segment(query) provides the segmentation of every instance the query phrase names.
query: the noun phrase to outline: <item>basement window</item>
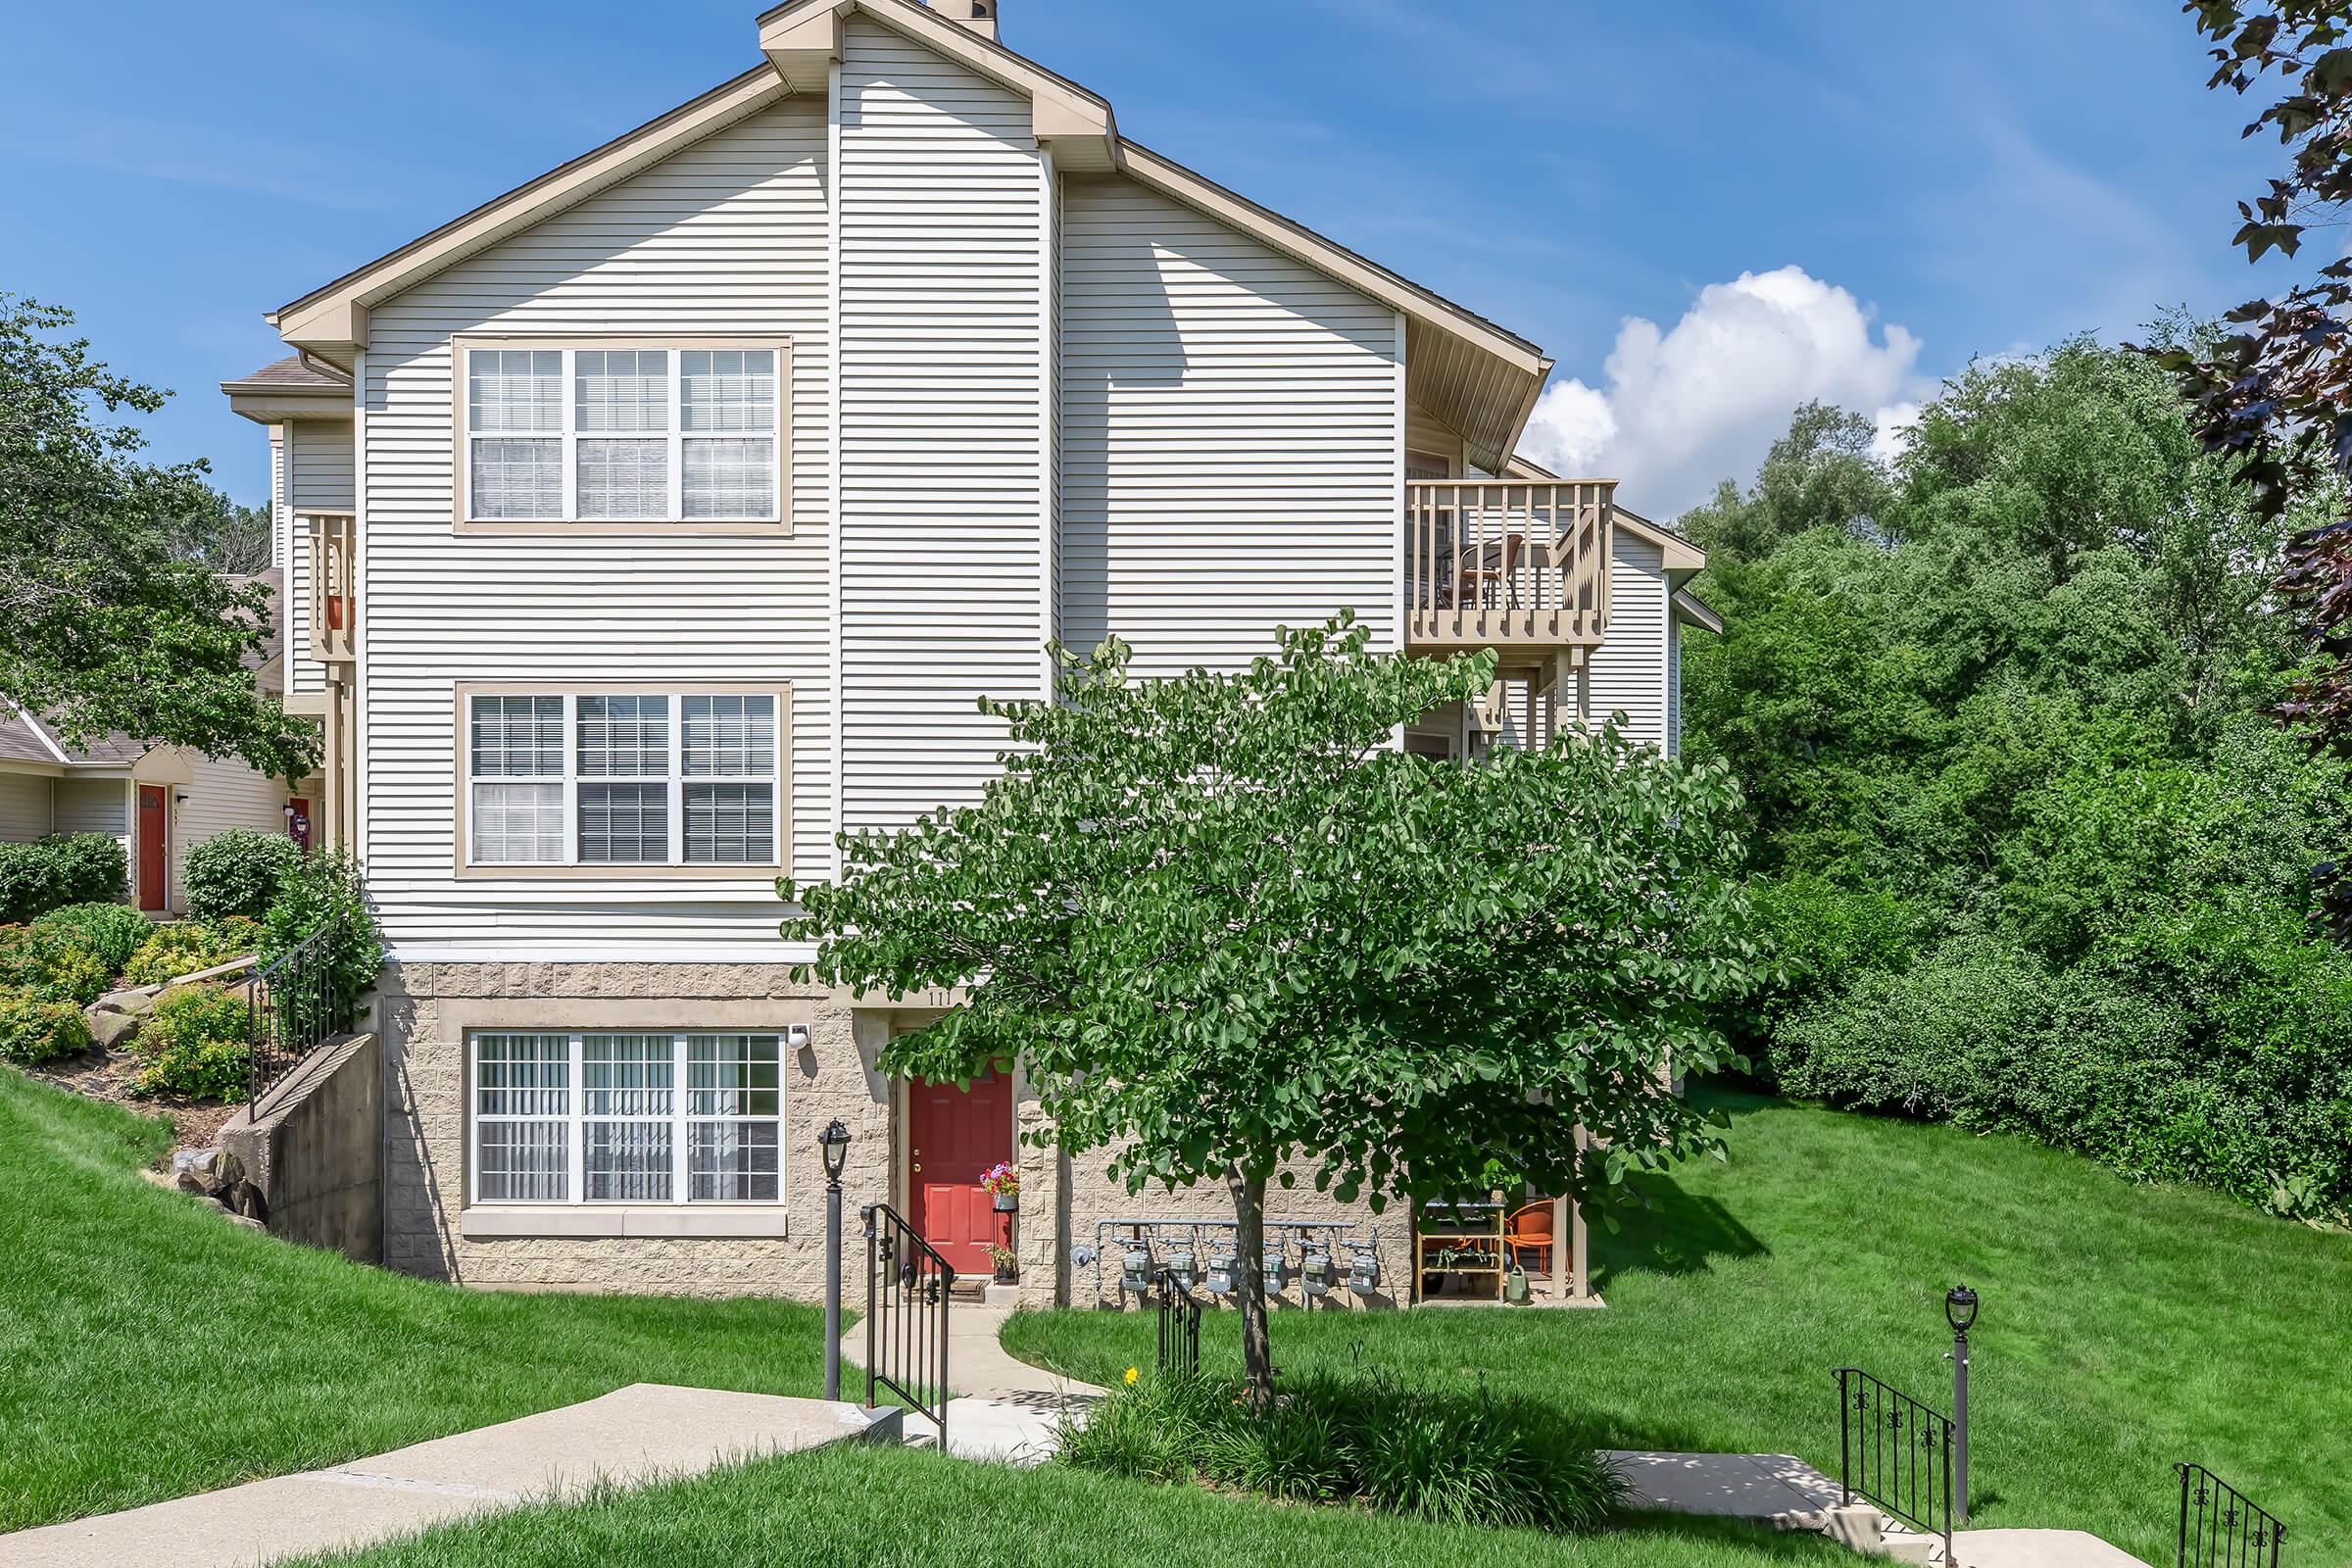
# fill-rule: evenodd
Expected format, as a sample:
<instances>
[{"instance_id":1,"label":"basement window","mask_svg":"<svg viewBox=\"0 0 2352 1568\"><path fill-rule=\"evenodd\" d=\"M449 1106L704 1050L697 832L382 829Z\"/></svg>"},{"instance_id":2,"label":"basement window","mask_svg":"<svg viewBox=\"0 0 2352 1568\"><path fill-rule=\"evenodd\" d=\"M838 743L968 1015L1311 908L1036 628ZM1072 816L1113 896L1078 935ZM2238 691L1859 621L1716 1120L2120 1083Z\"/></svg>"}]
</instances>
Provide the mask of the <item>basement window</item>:
<instances>
[{"instance_id":1,"label":"basement window","mask_svg":"<svg viewBox=\"0 0 2352 1568\"><path fill-rule=\"evenodd\" d=\"M775 1203L780 1200L781 1035L777 1033L485 1032L472 1037L473 1202L527 1205Z\"/></svg>"}]
</instances>

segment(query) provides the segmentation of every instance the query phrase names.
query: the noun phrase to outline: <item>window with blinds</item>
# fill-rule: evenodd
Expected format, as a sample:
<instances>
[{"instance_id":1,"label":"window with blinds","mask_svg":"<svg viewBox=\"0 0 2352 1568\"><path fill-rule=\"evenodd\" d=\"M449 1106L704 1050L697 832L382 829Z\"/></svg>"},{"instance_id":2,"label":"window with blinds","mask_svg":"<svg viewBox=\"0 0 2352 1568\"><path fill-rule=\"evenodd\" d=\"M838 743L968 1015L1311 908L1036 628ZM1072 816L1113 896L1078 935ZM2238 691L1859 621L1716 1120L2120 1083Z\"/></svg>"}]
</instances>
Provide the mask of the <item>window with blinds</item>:
<instances>
[{"instance_id":1,"label":"window with blinds","mask_svg":"<svg viewBox=\"0 0 2352 1568\"><path fill-rule=\"evenodd\" d=\"M773 1203L781 1198L782 1036L774 1033L675 1033L665 1032L483 1033L473 1036L473 1200L481 1203L563 1204Z\"/></svg>"},{"instance_id":2,"label":"window with blinds","mask_svg":"<svg viewBox=\"0 0 2352 1568\"><path fill-rule=\"evenodd\" d=\"M561 346L494 348L460 344L466 516L482 522L771 522L780 520L780 350L772 347L696 348Z\"/></svg>"},{"instance_id":3,"label":"window with blinds","mask_svg":"<svg viewBox=\"0 0 2352 1568\"><path fill-rule=\"evenodd\" d=\"M466 858L474 866L773 866L779 862L780 698L778 693L468 693L465 695Z\"/></svg>"}]
</instances>

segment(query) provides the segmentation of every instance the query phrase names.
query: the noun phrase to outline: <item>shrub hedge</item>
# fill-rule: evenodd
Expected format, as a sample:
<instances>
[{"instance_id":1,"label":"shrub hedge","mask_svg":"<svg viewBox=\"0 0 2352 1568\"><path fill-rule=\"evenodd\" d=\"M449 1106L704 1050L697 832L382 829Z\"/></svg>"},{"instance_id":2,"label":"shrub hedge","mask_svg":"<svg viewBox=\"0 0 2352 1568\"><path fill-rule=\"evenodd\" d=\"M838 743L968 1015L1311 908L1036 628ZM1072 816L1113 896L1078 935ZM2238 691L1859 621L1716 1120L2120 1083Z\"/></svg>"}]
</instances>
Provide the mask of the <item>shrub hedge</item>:
<instances>
[{"instance_id":1,"label":"shrub hedge","mask_svg":"<svg viewBox=\"0 0 2352 1568\"><path fill-rule=\"evenodd\" d=\"M105 966L110 976L120 973L137 949L157 928L138 911L119 903L86 903L63 906L36 917L33 927L58 931L85 944Z\"/></svg>"},{"instance_id":2,"label":"shrub hedge","mask_svg":"<svg viewBox=\"0 0 2352 1568\"><path fill-rule=\"evenodd\" d=\"M80 1008L73 1003L46 999L19 989L0 987L0 1058L23 1065L40 1065L87 1050L91 1040Z\"/></svg>"},{"instance_id":3,"label":"shrub hedge","mask_svg":"<svg viewBox=\"0 0 2352 1568\"><path fill-rule=\"evenodd\" d=\"M142 1065L136 1087L143 1094L172 1094L194 1099L228 1101L244 1095L248 1074L248 1004L242 991L201 985L182 988L163 997L133 1041L133 1051Z\"/></svg>"},{"instance_id":4,"label":"shrub hedge","mask_svg":"<svg viewBox=\"0 0 2352 1568\"><path fill-rule=\"evenodd\" d=\"M1626 1486L1574 1426L1548 1406L1494 1393L1410 1384L1387 1375L1315 1373L1282 1380L1275 1403L1253 1412L1231 1382L1162 1373L1120 1390L1060 1433L1059 1460L1079 1468L1134 1479L1219 1486L1292 1502L1355 1504L1419 1520L1494 1528L1521 1527L1560 1532L1598 1528L1626 1498Z\"/></svg>"},{"instance_id":5,"label":"shrub hedge","mask_svg":"<svg viewBox=\"0 0 2352 1568\"><path fill-rule=\"evenodd\" d=\"M26 844L0 844L0 922L20 922L64 906L118 900L125 894L126 861L122 846L114 836L102 834L52 835Z\"/></svg>"},{"instance_id":6,"label":"shrub hedge","mask_svg":"<svg viewBox=\"0 0 2352 1568\"><path fill-rule=\"evenodd\" d=\"M86 1005L105 991L114 972L79 929L39 924L16 929L0 949L0 985L48 1002Z\"/></svg>"},{"instance_id":7,"label":"shrub hedge","mask_svg":"<svg viewBox=\"0 0 2352 1568\"><path fill-rule=\"evenodd\" d=\"M265 916L278 896L281 883L303 857L290 837L236 827L191 847L186 853L182 880L188 917L207 921L236 915L259 920Z\"/></svg>"},{"instance_id":8,"label":"shrub hedge","mask_svg":"<svg viewBox=\"0 0 2352 1568\"><path fill-rule=\"evenodd\" d=\"M268 934L258 922L237 915L211 921L185 920L156 927L123 966L123 979L134 985L160 984L239 956L263 952Z\"/></svg>"}]
</instances>

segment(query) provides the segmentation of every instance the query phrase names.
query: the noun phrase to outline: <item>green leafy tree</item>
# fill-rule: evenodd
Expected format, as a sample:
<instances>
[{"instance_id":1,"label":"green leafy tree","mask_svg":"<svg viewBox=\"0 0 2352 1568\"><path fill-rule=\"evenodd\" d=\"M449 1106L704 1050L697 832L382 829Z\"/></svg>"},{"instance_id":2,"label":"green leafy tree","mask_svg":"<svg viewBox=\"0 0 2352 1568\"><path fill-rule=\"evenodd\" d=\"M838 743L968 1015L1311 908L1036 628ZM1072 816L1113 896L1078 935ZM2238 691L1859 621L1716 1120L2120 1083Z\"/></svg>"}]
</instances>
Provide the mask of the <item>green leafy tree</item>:
<instances>
[{"instance_id":1,"label":"green leafy tree","mask_svg":"<svg viewBox=\"0 0 2352 1568\"><path fill-rule=\"evenodd\" d=\"M145 440L134 427L100 417L156 411L165 395L116 374L89 356L87 341L60 338L73 319L69 312L0 294L0 698L38 712L74 744L116 731L151 744L178 744L212 756L239 756L267 775L297 777L315 764L316 728L259 696L249 664L267 645L271 607L261 585L236 583L188 554L190 520L218 519L222 503L204 481L201 462L162 467L139 460Z\"/></svg>"},{"instance_id":2,"label":"green leafy tree","mask_svg":"<svg viewBox=\"0 0 2352 1568\"><path fill-rule=\"evenodd\" d=\"M983 703L1009 725L1011 747L978 806L940 811L903 831L845 837L846 870L836 885L779 887L799 907L781 931L818 946L805 976L894 998L933 986L968 987L963 1002L884 1053L889 1072L966 1080L1001 1058L1020 1061L1064 1150L1102 1152L1129 1190L1223 1182L1235 1206L1246 1365L1255 1391L1271 1387L1261 1254L1267 1186L1303 1173L1344 1200L1459 1196L1521 1180L1603 1203L1628 1172L1717 1147L1713 1128L1668 1086L1727 1059L1712 1019L1757 973L1737 869L1737 791L1720 768L1689 770L1611 732L1464 765L1393 750L1397 725L1489 685L1493 656L1435 662L1374 654L1346 616L1320 629L1282 632L1278 652L1241 672L1132 682L1115 640L1085 661L1057 650L1054 699Z\"/></svg>"},{"instance_id":3,"label":"green leafy tree","mask_svg":"<svg viewBox=\"0 0 2352 1568\"><path fill-rule=\"evenodd\" d=\"M1723 481L1712 501L1685 514L1678 526L1721 564L1760 560L1788 539L1822 526L1868 535L1885 527L1891 489L1886 471L1872 452L1875 428L1863 416L1810 401L1796 410L1788 432L1773 443L1750 489L1742 494L1732 480Z\"/></svg>"}]
</instances>

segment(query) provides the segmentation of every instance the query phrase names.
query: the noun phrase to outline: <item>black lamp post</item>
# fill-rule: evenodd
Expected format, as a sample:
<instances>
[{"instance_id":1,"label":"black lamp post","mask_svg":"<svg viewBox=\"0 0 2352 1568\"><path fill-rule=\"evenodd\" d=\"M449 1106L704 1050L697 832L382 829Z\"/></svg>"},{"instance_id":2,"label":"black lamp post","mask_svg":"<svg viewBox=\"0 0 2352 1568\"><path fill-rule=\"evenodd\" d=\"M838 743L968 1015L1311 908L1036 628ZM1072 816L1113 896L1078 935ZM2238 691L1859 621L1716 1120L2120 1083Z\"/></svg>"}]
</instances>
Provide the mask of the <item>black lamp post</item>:
<instances>
[{"instance_id":1,"label":"black lamp post","mask_svg":"<svg viewBox=\"0 0 2352 1568\"><path fill-rule=\"evenodd\" d=\"M841 1272L843 1171L852 1135L844 1123L836 1117L819 1134L817 1140L827 1181L826 1200L825 1398L836 1401L840 1399L842 1281Z\"/></svg>"},{"instance_id":2,"label":"black lamp post","mask_svg":"<svg viewBox=\"0 0 2352 1568\"><path fill-rule=\"evenodd\" d=\"M1968 1332L1978 1316L1979 1300L1976 1291L1962 1284L1947 1292L1944 1310L1955 1337L1952 1357L1955 1369L1954 1441L1954 1499L1961 1522L1968 1519L1968 1374L1969 1354Z\"/></svg>"}]
</instances>

